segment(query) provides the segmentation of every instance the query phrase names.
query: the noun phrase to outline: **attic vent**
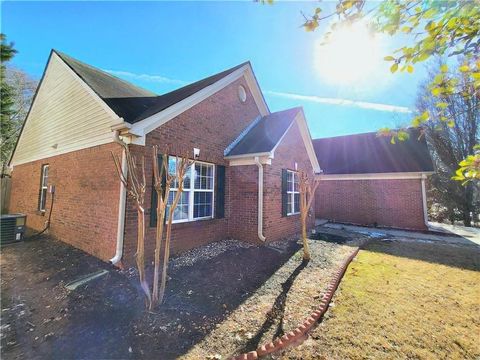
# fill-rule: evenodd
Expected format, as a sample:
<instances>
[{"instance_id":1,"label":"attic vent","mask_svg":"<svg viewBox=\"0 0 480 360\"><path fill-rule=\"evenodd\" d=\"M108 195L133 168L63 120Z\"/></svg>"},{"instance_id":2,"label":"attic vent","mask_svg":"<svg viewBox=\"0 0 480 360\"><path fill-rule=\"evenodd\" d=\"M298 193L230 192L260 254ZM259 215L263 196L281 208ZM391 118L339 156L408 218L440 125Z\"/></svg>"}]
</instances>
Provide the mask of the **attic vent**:
<instances>
[{"instance_id":1,"label":"attic vent","mask_svg":"<svg viewBox=\"0 0 480 360\"><path fill-rule=\"evenodd\" d=\"M239 85L238 90L238 95L241 102L244 103L246 101L246 97L247 97L245 88L241 85Z\"/></svg>"}]
</instances>

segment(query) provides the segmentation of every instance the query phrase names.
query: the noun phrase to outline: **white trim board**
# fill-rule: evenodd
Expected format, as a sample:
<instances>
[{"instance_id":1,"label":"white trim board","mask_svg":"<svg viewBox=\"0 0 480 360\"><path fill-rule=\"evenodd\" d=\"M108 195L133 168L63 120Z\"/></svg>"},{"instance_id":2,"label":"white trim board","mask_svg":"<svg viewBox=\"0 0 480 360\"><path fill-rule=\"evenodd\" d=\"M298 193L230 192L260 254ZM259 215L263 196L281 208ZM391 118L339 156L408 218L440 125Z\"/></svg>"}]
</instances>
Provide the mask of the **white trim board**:
<instances>
[{"instance_id":1,"label":"white trim board","mask_svg":"<svg viewBox=\"0 0 480 360\"><path fill-rule=\"evenodd\" d=\"M304 141L305 147L314 171L317 174L322 172L314 149L311 136L306 120L303 108L301 110L297 116L297 122L299 126L300 132Z\"/></svg>"},{"instance_id":2,"label":"white trim board","mask_svg":"<svg viewBox=\"0 0 480 360\"><path fill-rule=\"evenodd\" d=\"M404 172L402 173L379 173L357 174L327 174L317 175L317 179L318 178L323 181L351 180L383 180L406 179L422 179L422 176L431 175L434 172Z\"/></svg>"},{"instance_id":3,"label":"white trim board","mask_svg":"<svg viewBox=\"0 0 480 360\"><path fill-rule=\"evenodd\" d=\"M139 145L145 145L145 138L147 134L194 106L221 90L243 76L249 87L261 116L269 114L268 108L261 94L261 91L252 71L250 64L246 64L223 78L175 104L155 114L132 125L129 124L125 126L131 125L129 133L138 137L132 143Z\"/></svg>"},{"instance_id":4,"label":"white trim board","mask_svg":"<svg viewBox=\"0 0 480 360\"><path fill-rule=\"evenodd\" d=\"M254 159L256 157L264 157L271 159L266 164L271 164L271 160L273 159L276 150L279 145L295 123L297 123L302 139L305 145L306 150L313 169L315 173L320 173L321 171L313 146L309 130L306 121L303 109L300 110L292 122L287 128L284 133L279 139L274 147L270 152L255 153L227 156L223 157L230 161L230 166L247 165L255 164Z\"/></svg>"}]
</instances>

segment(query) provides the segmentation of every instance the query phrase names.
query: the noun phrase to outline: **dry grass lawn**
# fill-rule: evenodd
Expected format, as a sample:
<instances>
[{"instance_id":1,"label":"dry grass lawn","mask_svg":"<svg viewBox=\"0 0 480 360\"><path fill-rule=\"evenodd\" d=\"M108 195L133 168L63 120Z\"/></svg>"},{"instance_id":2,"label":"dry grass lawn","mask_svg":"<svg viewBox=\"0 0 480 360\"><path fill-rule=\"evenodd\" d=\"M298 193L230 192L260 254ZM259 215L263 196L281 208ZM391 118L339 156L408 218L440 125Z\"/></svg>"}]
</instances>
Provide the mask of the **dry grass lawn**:
<instances>
[{"instance_id":1,"label":"dry grass lawn","mask_svg":"<svg viewBox=\"0 0 480 360\"><path fill-rule=\"evenodd\" d=\"M310 338L297 348L289 349L274 358L291 359L480 359L480 286L479 247L399 241L376 241L369 244L351 264L334 299L334 305L328 312L325 319L312 333Z\"/></svg>"}]
</instances>

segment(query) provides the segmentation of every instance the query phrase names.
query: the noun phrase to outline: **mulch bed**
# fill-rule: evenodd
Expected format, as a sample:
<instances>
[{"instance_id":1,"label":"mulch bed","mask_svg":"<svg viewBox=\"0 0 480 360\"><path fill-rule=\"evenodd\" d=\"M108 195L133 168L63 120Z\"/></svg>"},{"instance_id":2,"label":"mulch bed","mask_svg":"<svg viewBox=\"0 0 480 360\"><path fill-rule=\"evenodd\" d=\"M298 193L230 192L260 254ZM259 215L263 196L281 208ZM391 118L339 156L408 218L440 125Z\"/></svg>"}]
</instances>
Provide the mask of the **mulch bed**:
<instances>
[{"instance_id":1,"label":"mulch bed","mask_svg":"<svg viewBox=\"0 0 480 360\"><path fill-rule=\"evenodd\" d=\"M261 345L271 341L293 330L319 306L322 297L335 271L339 269L347 257L351 255L353 247L359 244L363 236L357 236L355 240L350 239L345 246L332 242L310 240L310 247L312 259L309 263L302 262L303 250L299 250L260 287L207 336L184 356L185 359L195 358L226 359L236 355L256 350ZM333 238L337 236L333 231L324 234Z\"/></svg>"},{"instance_id":2,"label":"mulch bed","mask_svg":"<svg viewBox=\"0 0 480 360\"><path fill-rule=\"evenodd\" d=\"M229 356L251 348L297 325L311 310L335 268L351 251L351 246L312 240L312 262L302 266L300 246L295 239L259 247L231 240L214 243L179 256L171 262L165 302L155 314L145 311L144 302L134 271L122 271L67 245L44 236L38 240L9 246L1 249L1 298L2 302L1 355L9 359L37 358L122 359L153 358L168 359L183 356L187 358ZM95 272L106 268L110 273L72 291L65 290L65 284L83 275Z\"/></svg>"}]
</instances>

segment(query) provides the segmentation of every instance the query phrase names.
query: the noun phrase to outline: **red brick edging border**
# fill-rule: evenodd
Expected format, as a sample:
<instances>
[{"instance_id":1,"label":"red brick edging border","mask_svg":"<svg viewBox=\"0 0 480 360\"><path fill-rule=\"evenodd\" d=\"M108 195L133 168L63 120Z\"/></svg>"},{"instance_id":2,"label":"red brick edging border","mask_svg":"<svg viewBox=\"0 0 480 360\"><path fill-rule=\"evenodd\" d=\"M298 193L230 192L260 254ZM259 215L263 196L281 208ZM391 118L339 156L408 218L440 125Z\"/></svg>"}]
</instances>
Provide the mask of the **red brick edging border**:
<instances>
[{"instance_id":1,"label":"red brick edging border","mask_svg":"<svg viewBox=\"0 0 480 360\"><path fill-rule=\"evenodd\" d=\"M278 351L292 344L312 329L312 328L325 313L328 310L329 304L345 273L348 267L351 262L359 252L359 248L356 249L344 262L340 269L336 272L327 288L326 292L323 296L319 307L311 313L307 319L295 329L269 343L263 345L259 347L254 351L242 354L232 358L231 360L255 360L262 356Z\"/></svg>"}]
</instances>

